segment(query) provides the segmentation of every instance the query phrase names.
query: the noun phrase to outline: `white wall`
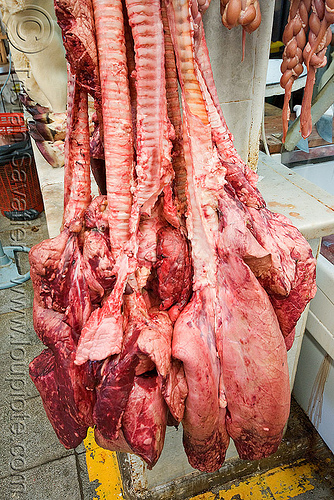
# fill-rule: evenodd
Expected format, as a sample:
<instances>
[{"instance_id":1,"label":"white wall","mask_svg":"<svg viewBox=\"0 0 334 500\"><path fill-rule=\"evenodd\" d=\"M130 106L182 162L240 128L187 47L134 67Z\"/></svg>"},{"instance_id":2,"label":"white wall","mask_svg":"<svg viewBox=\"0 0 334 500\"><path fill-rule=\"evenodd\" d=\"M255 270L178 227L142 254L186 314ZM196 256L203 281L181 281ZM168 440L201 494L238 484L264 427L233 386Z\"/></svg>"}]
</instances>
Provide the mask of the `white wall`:
<instances>
[{"instance_id":1,"label":"white wall","mask_svg":"<svg viewBox=\"0 0 334 500\"><path fill-rule=\"evenodd\" d=\"M234 28L230 31L222 25L220 13L220 0L212 0L209 8L204 16L205 33L218 94L228 126L235 137L235 144L239 153L252 167L256 166L258 158L260 129L264 104L266 78L269 55L274 7L274 0L260 0L262 19L259 29L251 34L246 34L246 43L245 58L242 63L242 31L241 27Z\"/></svg>"},{"instance_id":2,"label":"white wall","mask_svg":"<svg viewBox=\"0 0 334 500\"><path fill-rule=\"evenodd\" d=\"M297 401L306 413L311 399L312 388L320 368L323 362L326 353L307 330L303 340L293 392ZM334 362L331 358L328 377L324 387L321 419L319 425L316 427L319 433L334 454L334 434L333 430L334 416Z\"/></svg>"}]
</instances>

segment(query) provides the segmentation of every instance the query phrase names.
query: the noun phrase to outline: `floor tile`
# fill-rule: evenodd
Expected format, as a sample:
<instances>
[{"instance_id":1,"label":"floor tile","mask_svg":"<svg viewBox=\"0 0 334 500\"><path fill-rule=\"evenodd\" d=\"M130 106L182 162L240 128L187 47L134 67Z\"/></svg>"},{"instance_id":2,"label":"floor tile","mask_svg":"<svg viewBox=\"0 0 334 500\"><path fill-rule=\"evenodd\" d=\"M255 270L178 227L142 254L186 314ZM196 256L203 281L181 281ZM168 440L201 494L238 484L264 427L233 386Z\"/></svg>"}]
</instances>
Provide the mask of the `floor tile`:
<instances>
[{"instance_id":1,"label":"floor tile","mask_svg":"<svg viewBox=\"0 0 334 500\"><path fill-rule=\"evenodd\" d=\"M22 310L20 313L14 312L12 313L0 314L0 352L1 356L0 371L0 379L2 383L0 394L0 406L8 405L18 391L24 392L24 400L39 394L29 376L29 364L45 347L39 339L34 331L32 324L32 308Z\"/></svg>"},{"instance_id":2,"label":"floor tile","mask_svg":"<svg viewBox=\"0 0 334 500\"><path fill-rule=\"evenodd\" d=\"M32 307L33 303L33 294L32 283L30 279L22 284L6 289L0 290L0 314L15 312L18 316L21 311Z\"/></svg>"},{"instance_id":3,"label":"floor tile","mask_svg":"<svg viewBox=\"0 0 334 500\"><path fill-rule=\"evenodd\" d=\"M0 484L1 498L5 500L82 500L78 478L75 457L72 455L62 459L56 460L23 472L18 471L17 473L0 480Z\"/></svg>"},{"instance_id":4,"label":"floor tile","mask_svg":"<svg viewBox=\"0 0 334 500\"><path fill-rule=\"evenodd\" d=\"M50 461L74 454L74 450L66 450L59 441L47 417L40 397L35 397L27 400L23 397L18 397L13 398L10 405L0 407L0 421L2 422L1 443L0 470L0 477L5 477L11 473L11 462L16 451L22 453L22 469L24 470L41 465Z\"/></svg>"}]
</instances>

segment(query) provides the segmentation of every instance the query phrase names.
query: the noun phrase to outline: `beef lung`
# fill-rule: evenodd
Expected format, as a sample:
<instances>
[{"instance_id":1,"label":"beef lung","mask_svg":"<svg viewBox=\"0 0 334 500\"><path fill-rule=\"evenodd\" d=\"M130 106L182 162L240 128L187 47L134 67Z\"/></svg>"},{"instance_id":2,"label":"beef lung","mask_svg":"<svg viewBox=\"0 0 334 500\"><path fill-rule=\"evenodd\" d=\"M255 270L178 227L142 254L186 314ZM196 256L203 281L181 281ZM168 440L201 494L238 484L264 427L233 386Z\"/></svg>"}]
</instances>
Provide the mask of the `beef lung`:
<instances>
[{"instance_id":1,"label":"beef lung","mask_svg":"<svg viewBox=\"0 0 334 500\"><path fill-rule=\"evenodd\" d=\"M127 453L133 453L133 451L130 447L125 439L122 429L119 430L118 438L111 440L106 439L99 431L95 426L94 435L97 444L101 447L108 450Z\"/></svg>"},{"instance_id":2,"label":"beef lung","mask_svg":"<svg viewBox=\"0 0 334 500\"><path fill-rule=\"evenodd\" d=\"M222 386L227 404L227 415L226 422L229 435L233 438L240 457L246 459L257 459L267 456L275 451L280 443L284 427L289 414L290 400L290 387L285 345L274 310L266 293L240 255L239 240L230 240L228 228L231 223L229 212L224 212L221 205L222 212L219 243L218 292L218 327L216 332L217 346L222 368Z\"/></svg>"},{"instance_id":3,"label":"beef lung","mask_svg":"<svg viewBox=\"0 0 334 500\"><path fill-rule=\"evenodd\" d=\"M172 326L168 314L163 311L152 310L147 312L144 300L139 293L133 293L125 297L124 312L126 323L123 348L121 354L110 358L104 365L101 375L101 382L97 388L97 399L94 411L94 420L99 437L107 443L114 443L118 446L125 446L123 438L131 450L143 458L150 468L154 466L162 451L167 421L168 407L164 399L161 387L171 370L171 348Z\"/></svg>"},{"instance_id":4,"label":"beef lung","mask_svg":"<svg viewBox=\"0 0 334 500\"><path fill-rule=\"evenodd\" d=\"M219 469L224 460L229 440L225 425L225 408L220 407L219 394L220 368L215 339L215 331L214 290L196 291L190 302L181 313L175 325L173 340L173 356L183 362L184 369L188 387L188 393L185 403L185 411L182 423L184 432L183 441L189 462L194 468L209 472Z\"/></svg>"},{"instance_id":5,"label":"beef lung","mask_svg":"<svg viewBox=\"0 0 334 500\"><path fill-rule=\"evenodd\" d=\"M139 359L136 353L131 349L131 345L124 351L120 360L111 359L106 363L104 371L102 374L102 383L97 389L97 400L94 409L94 421L98 430L104 438L112 441L118 438L119 431L121 428L122 419L134 382L136 365L138 365Z\"/></svg>"},{"instance_id":6,"label":"beef lung","mask_svg":"<svg viewBox=\"0 0 334 500\"><path fill-rule=\"evenodd\" d=\"M77 447L86 436L88 426L83 423L79 417L68 410L68 407L62 393L63 388L59 384L55 368L55 358L50 349L46 349L30 363L29 370L30 376L41 396L46 413L55 431L60 442L68 449Z\"/></svg>"},{"instance_id":7,"label":"beef lung","mask_svg":"<svg viewBox=\"0 0 334 500\"><path fill-rule=\"evenodd\" d=\"M125 439L134 453L135 453L144 459L150 469L155 465L161 454L163 448L167 421L168 407L162 395L157 373L152 372L142 376L135 377L134 382L122 420L122 427Z\"/></svg>"},{"instance_id":8,"label":"beef lung","mask_svg":"<svg viewBox=\"0 0 334 500\"><path fill-rule=\"evenodd\" d=\"M168 425L177 426L183 419L185 407L185 403L188 393L188 387L182 362L176 359L172 359L170 371L167 375L166 379L163 381L161 389L165 400L168 406L170 414L169 415Z\"/></svg>"},{"instance_id":9,"label":"beef lung","mask_svg":"<svg viewBox=\"0 0 334 500\"><path fill-rule=\"evenodd\" d=\"M257 240L271 253L274 264L267 275L260 278L260 283L268 293L278 319L283 335L287 339L287 347L291 347L291 336L298 319L308 303L314 296L316 292L315 274L316 270L316 263L310 247L300 233L284 215L272 213L266 207L259 210L248 208L252 219L252 227Z\"/></svg>"},{"instance_id":10,"label":"beef lung","mask_svg":"<svg viewBox=\"0 0 334 500\"><path fill-rule=\"evenodd\" d=\"M219 324L217 331L217 344L221 363L224 393L227 403L227 416L226 421L228 433L233 439L241 458L254 460L262 458L276 451L280 442L289 413L290 403L290 395L289 376L286 355L286 349L276 316L267 296L243 260L236 255L226 253L221 255L219 271L219 291L218 298L220 307Z\"/></svg>"},{"instance_id":11,"label":"beef lung","mask_svg":"<svg viewBox=\"0 0 334 500\"><path fill-rule=\"evenodd\" d=\"M79 250L77 234L70 234L68 230L64 230L57 238L43 242L32 249L29 256L31 268L31 276L35 290L34 303L34 327L36 332L45 345L49 346L50 350L44 351L43 355L32 362L31 375L42 397L44 404L49 410L54 427L58 428L58 435L69 447L67 427L62 427L59 423L63 417L64 410L68 415L70 429L77 421L78 429L78 436L82 437L85 429L93 423L92 412L95 401L95 392L86 389L84 382L86 366L79 367L74 363L77 342L83 325L91 314L91 307L88 287L83 272L82 254ZM48 389L48 382L57 388L57 394L54 395L60 406L59 416L56 413L56 404L52 403Z\"/></svg>"}]
</instances>

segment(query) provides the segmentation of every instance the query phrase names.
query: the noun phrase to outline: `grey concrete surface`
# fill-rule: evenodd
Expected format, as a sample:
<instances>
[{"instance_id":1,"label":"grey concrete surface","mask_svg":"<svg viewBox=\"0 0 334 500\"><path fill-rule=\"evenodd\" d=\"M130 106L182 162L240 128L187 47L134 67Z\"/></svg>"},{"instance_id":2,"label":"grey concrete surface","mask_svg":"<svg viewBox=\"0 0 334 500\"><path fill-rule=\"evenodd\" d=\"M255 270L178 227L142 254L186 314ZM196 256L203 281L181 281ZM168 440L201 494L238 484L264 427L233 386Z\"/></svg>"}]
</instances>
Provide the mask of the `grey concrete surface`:
<instances>
[{"instance_id":1,"label":"grey concrete surface","mask_svg":"<svg viewBox=\"0 0 334 500\"><path fill-rule=\"evenodd\" d=\"M96 496L96 489L100 484L97 480L90 482L89 480L86 462L86 458L85 453L78 454L76 450L76 460L79 477L81 489L82 496L82 500L93 500Z\"/></svg>"},{"instance_id":2,"label":"grey concrete surface","mask_svg":"<svg viewBox=\"0 0 334 500\"><path fill-rule=\"evenodd\" d=\"M1 215L0 233L0 237L3 245L7 245L22 244L30 247L48 237L48 232L45 221L46 221L44 211L37 219L30 221L22 221L14 222Z\"/></svg>"},{"instance_id":3,"label":"grey concrete surface","mask_svg":"<svg viewBox=\"0 0 334 500\"><path fill-rule=\"evenodd\" d=\"M39 396L28 399L18 396L13 395L9 404L1 409L1 415L3 416L2 435L4 442L0 459L0 477L5 477L11 473L11 460L14 446L20 446L24 455L24 462L22 465L22 470L26 470L64 457L75 453L72 451L68 451L60 444L56 435L45 413L41 399Z\"/></svg>"},{"instance_id":4,"label":"grey concrete surface","mask_svg":"<svg viewBox=\"0 0 334 500\"><path fill-rule=\"evenodd\" d=\"M11 350L9 349L1 353L0 374L0 380L2 380L2 391L0 391L0 406L8 405L15 395L17 393L24 393L25 400L27 399L38 396L38 392L31 380L29 376L28 365L44 348L43 344L39 342L34 344L21 344L20 350L20 351ZM16 362L13 358L19 352L23 352L23 358ZM0 327L4 327L9 323L3 322L0 315ZM0 335L0 341L4 334ZM15 382L15 380L19 380L19 382Z\"/></svg>"},{"instance_id":5,"label":"grey concrete surface","mask_svg":"<svg viewBox=\"0 0 334 500\"><path fill-rule=\"evenodd\" d=\"M33 304L33 294L31 281L30 280L19 286L17 286L9 289L1 290L0 297L0 316L6 313L15 312L20 312L24 309L31 308ZM0 239L2 239L2 233L0 233Z\"/></svg>"},{"instance_id":6,"label":"grey concrete surface","mask_svg":"<svg viewBox=\"0 0 334 500\"><path fill-rule=\"evenodd\" d=\"M82 500L83 498L81 491L75 456L73 455L49 462L42 465L14 475L8 476L0 481L1 499L6 500Z\"/></svg>"}]
</instances>

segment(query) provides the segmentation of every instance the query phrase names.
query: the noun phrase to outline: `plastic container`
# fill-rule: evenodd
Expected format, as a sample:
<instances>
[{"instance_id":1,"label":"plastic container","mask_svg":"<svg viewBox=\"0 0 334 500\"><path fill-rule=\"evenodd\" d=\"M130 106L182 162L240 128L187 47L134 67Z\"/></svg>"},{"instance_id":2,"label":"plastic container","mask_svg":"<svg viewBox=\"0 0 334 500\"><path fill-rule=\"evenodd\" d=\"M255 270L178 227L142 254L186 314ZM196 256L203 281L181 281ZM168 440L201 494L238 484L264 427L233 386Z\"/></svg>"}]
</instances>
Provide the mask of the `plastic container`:
<instances>
[{"instance_id":1,"label":"plastic container","mask_svg":"<svg viewBox=\"0 0 334 500\"><path fill-rule=\"evenodd\" d=\"M27 130L24 119L23 113L0 113L0 135L4 135L15 134L22 132L26 132Z\"/></svg>"},{"instance_id":2,"label":"plastic container","mask_svg":"<svg viewBox=\"0 0 334 500\"><path fill-rule=\"evenodd\" d=\"M30 139L21 142L3 146L0 147L0 209L3 215L7 216L11 214L17 214L19 220L28 220L32 218L28 216L24 218L24 212L33 209L39 213L44 210L42 197L31 143ZM15 216L8 218L15 219Z\"/></svg>"}]
</instances>

